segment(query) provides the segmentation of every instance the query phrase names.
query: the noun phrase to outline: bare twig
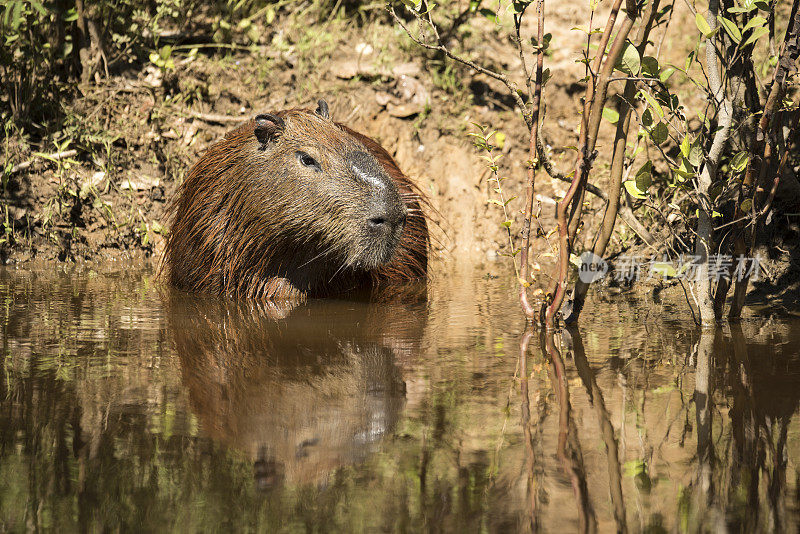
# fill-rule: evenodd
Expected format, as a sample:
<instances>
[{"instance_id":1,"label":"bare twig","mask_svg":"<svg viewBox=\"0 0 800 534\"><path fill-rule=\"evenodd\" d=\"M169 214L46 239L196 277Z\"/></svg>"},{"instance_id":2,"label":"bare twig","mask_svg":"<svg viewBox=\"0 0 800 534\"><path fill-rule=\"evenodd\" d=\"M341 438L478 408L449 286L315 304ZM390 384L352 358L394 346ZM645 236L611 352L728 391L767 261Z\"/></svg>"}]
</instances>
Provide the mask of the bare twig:
<instances>
[{"instance_id":1,"label":"bare twig","mask_svg":"<svg viewBox=\"0 0 800 534\"><path fill-rule=\"evenodd\" d=\"M77 155L77 150L73 149L49 154L34 154L39 158L43 158L49 160L59 160L71 157ZM29 161L22 162L12 167L9 174L13 174L28 169L33 164L35 160L27 160Z\"/></svg>"},{"instance_id":2,"label":"bare twig","mask_svg":"<svg viewBox=\"0 0 800 534\"><path fill-rule=\"evenodd\" d=\"M626 81L623 98L620 104L619 117L617 122L611 168L611 182L609 188L609 201L592 250L593 254L598 257L602 257L616 225L616 220L620 204L620 196L624 165L627 140L631 117L631 109L636 90L636 77L631 77ZM643 56L659 4L659 0L653 0L648 6L644 17L645 23L639 30L637 50L639 55ZM575 286L572 311L566 322L576 322L584 305L589 286L589 283L579 279ZM592 115L597 124L593 122L592 126L599 129L599 120L602 115L601 111ZM605 85L609 84L607 79Z\"/></svg>"},{"instance_id":3,"label":"bare twig","mask_svg":"<svg viewBox=\"0 0 800 534\"><path fill-rule=\"evenodd\" d=\"M773 147L769 139L769 131L774 125L773 118L780 105L788 74L800 56L800 0L794 0L792 8L790 26L787 31L770 90L761 118L758 123L756 134L756 145L750 156L744 182L745 186L753 186L753 159L758 156L759 176L756 185L761 184L766 176L767 169L771 166ZM740 318L749 282L749 272L736 281L733 299L729 313L730 318L735 319ZM749 242L745 242L744 231L740 228L734 248L736 254L746 256L751 253L757 224L755 220L751 228ZM727 282L723 287L724 293L718 289L716 300L716 313L721 315L722 307L728 289ZM765 207L770 206L780 178L780 172L777 173ZM741 200L737 207L737 215L741 216Z\"/></svg>"},{"instance_id":4,"label":"bare twig","mask_svg":"<svg viewBox=\"0 0 800 534\"><path fill-rule=\"evenodd\" d=\"M524 102L518 91L517 84L509 79L505 74L496 72L455 54L451 51L441 42L436 26L430 18L426 20L421 17L416 11L411 10L414 15L418 20L422 21L430 26L434 32L436 39L436 44L431 44L414 35L395 11L394 6L390 5L388 8L394 19L411 39L418 45L430 50L435 50L443 53L451 59L469 67L480 73L490 77L499 81L506 86L515 102L522 114L528 128L532 129L532 123L529 116L525 113L526 107Z\"/></svg>"},{"instance_id":5,"label":"bare twig","mask_svg":"<svg viewBox=\"0 0 800 534\"><path fill-rule=\"evenodd\" d=\"M596 153L594 151L600 119L595 119L592 115L601 115L606 96L608 80L618 57L621 53L626 39L638 12L635 0L626 0L626 19L617 34L604 64L602 60L623 0L616 0L601 38L596 55L592 63L591 73L599 72L602 63L603 68L597 80L593 76L587 86L581 123L579 142L579 151L572 183L565 196L557 205L557 220L559 236L559 252L558 275L548 296L549 301L543 314L543 322L548 329L555 328L555 321L566 293L567 278L569 271L569 258L581 213L585 184ZM568 211L572 205L572 213L568 220ZM599 98L595 98L596 88Z\"/></svg>"},{"instance_id":6,"label":"bare twig","mask_svg":"<svg viewBox=\"0 0 800 534\"><path fill-rule=\"evenodd\" d=\"M528 300L527 289L529 285L528 276L529 263L528 256L530 245L530 231L533 208L533 197L537 160L536 155L537 151L539 112L541 98L544 49L543 39L544 29L544 0L537 0L537 15L538 19L537 34L538 44L534 91L532 100L531 115L532 127L530 133L529 156L527 173L526 196L522 234L521 269L519 295L521 305L527 318L532 321L535 314L535 310ZM520 47L520 56L522 52Z\"/></svg>"},{"instance_id":7,"label":"bare twig","mask_svg":"<svg viewBox=\"0 0 800 534\"><path fill-rule=\"evenodd\" d=\"M718 110L718 126L696 184L696 192L699 200L697 230L694 253L698 260L698 272L694 284L693 293L696 297L700 322L705 325L709 324L713 321L714 309L711 293L711 283L708 273L708 258L712 248L713 225L712 220L713 205L708 192L716 176L718 165L724 148L729 140L733 116L732 109L732 98L723 83L718 54L713 36L707 39L706 52L706 70L714 104ZM712 30L718 28L717 18L719 11L719 0L710 0L706 20Z\"/></svg>"},{"instance_id":8,"label":"bare twig","mask_svg":"<svg viewBox=\"0 0 800 534\"><path fill-rule=\"evenodd\" d=\"M205 122L221 124L236 123L242 122L249 117L243 116L232 116L217 114L206 113L191 111L189 113L190 117L196 118Z\"/></svg>"}]
</instances>

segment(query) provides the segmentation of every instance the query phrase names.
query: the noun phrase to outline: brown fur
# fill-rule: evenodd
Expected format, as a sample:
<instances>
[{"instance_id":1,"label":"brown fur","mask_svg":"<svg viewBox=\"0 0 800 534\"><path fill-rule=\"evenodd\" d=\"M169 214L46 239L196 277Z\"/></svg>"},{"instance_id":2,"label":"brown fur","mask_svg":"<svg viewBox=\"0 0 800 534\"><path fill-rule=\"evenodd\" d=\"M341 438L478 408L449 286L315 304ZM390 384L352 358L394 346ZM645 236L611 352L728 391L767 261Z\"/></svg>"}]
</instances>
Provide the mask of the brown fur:
<instances>
[{"instance_id":1,"label":"brown fur","mask_svg":"<svg viewBox=\"0 0 800 534\"><path fill-rule=\"evenodd\" d=\"M301 299L307 296L320 297L396 286L426 278L429 245L428 226L424 210L428 206L425 197L399 168L391 156L374 140L306 109L295 109L273 113L293 126L278 138L284 152L311 146L328 156L330 167L342 163L335 159L351 150L363 151L372 155L395 185L408 214L399 242L390 260L372 269L343 268L330 258L329 254L307 228L322 225L331 242L340 245L342 229L349 221L337 217L336 211L322 207L313 190L298 188L291 165L282 165L269 157L255 137L256 122L252 119L226 135L224 139L211 146L191 170L173 203L172 229L167 241L163 267L170 283L183 289L244 297L268 299ZM353 185L352 198L347 184L332 184L344 192L335 198L345 206L359 202L359 189ZM300 194L274 195L285 187ZM313 258L300 264L299 255ZM271 186L270 195L261 193ZM331 180L345 181L337 176Z\"/></svg>"}]
</instances>

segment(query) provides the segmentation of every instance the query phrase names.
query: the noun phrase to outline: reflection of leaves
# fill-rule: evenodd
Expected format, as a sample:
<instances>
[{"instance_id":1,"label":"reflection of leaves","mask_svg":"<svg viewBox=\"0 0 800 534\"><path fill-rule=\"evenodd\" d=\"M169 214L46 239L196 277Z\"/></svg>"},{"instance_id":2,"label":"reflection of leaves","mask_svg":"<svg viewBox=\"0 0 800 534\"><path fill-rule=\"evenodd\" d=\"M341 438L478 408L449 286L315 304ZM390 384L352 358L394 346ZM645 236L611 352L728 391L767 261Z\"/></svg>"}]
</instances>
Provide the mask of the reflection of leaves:
<instances>
[{"instance_id":1,"label":"reflection of leaves","mask_svg":"<svg viewBox=\"0 0 800 534\"><path fill-rule=\"evenodd\" d=\"M652 481L648 473L646 461L637 459L625 462L623 469L626 477L633 478L638 489L644 492L649 493L652 487Z\"/></svg>"}]
</instances>

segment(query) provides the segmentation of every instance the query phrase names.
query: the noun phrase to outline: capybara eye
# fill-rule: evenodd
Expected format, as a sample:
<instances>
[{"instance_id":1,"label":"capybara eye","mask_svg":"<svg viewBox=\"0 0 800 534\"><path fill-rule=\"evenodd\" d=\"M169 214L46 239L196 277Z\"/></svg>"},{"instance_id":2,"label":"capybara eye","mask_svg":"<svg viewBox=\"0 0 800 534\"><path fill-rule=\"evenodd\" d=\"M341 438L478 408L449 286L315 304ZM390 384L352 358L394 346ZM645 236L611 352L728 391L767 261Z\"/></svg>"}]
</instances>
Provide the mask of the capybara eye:
<instances>
[{"instance_id":1,"label":"capybara eye","mask_svg":"<svg viewBox=\"0 0 800 534\"><path fill-rule=\"evenodd\" d=\"M301 164L307 167L311 167L318 171L321 171L321 167L317 161L312 157L308 154L304 152L298 151L297 156Z\"/></svg>"}]
</instances>

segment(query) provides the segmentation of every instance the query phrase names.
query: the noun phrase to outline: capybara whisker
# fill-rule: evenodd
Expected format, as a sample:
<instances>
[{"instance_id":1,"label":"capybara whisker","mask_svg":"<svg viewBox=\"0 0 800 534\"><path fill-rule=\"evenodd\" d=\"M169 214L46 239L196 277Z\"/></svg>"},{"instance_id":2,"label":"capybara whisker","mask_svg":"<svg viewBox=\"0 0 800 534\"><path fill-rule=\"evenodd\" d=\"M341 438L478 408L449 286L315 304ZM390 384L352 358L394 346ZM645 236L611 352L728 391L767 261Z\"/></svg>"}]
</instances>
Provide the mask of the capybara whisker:
<instances>
[{"instance_id":1,"label":"capybara whisker","mask_svg":"<svg viewBox=\"0 0 800 534\"><path fill-rule=\"evenodd\" d=\"M225 135L224 139L211 146L191 170L172 203L172 227L167 239L162 267L170 283L182 289L261 299L298 299L330 296L363 289L376 290L426 278L429 241L427 209L431 208L422 192L404 175L390 155L373 140L328 118L328 105L321 101L316 110L294 109L261 114Z\"/></svg>"}]
</instances>

